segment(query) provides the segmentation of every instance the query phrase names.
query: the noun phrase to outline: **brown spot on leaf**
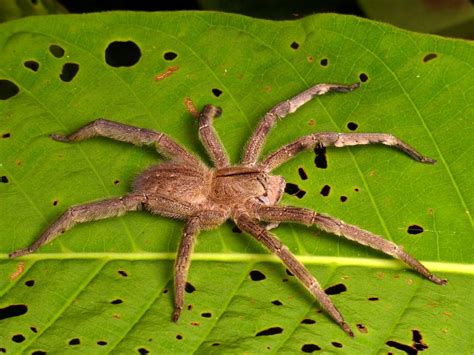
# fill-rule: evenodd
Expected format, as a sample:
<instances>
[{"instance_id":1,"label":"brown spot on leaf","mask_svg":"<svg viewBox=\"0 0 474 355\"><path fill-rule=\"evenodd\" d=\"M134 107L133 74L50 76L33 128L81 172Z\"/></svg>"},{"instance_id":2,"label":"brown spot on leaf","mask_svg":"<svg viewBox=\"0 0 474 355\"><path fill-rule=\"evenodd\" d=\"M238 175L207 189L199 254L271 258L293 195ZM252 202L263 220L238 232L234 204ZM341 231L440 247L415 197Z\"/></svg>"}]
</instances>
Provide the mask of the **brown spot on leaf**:
<instances>
[{"instance_id":1,"label":"brown spot on leaf","mask_svg":"<svg viewBox=\"0 0 474 355\"><path fill-rule=\"evenodd\" d=\"M169 77L175 72L179 70L179 66L170 66L163 72L155 76L154 79L156 81L161 81L168 77Z\"/></svg>"},{"instance_id":2,"label":"brown spot on leaf","mask_svg":"<svg viewBox=\"0 0 474 355\"><path fill-rule=\"evenodd\" d=\"M198 110L194 104L191 98L185 96L184 103L187 110L193 117L198 118L199 116L199 112Z\"/></svg>"},{"instance_id":3,"label":"brown spot on leaf","mask_svg":"<svg viewBox=\"0 0 474 355\"><path fill-rule=\"evenodd\" d=\"M16 267L16 269L10 276L10 280L16 280L24 271L25 267L25 263L23 262L19 262Z\"/></svg>"}]
</instances>

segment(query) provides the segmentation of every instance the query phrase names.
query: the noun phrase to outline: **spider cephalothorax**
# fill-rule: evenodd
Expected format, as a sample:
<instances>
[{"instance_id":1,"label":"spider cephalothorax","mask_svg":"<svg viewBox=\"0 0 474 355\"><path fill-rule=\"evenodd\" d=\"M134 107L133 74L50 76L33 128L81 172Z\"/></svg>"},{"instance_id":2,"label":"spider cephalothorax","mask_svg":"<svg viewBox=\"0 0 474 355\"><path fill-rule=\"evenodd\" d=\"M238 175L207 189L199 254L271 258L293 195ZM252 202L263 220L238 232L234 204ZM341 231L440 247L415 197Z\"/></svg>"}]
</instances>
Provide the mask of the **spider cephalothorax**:
<instances>
[{"instance_id":1,"label":"spider cephalothorax","mask_svg":"<svg viewBox=\"0 0 474 355\"><path fill-rule=\"evenodd\" d=\"M212 120L220 114L220 109L209 104L205 107L199 116L199 136L215 166L211 169L163 133L126 125L103 119L98 119L67 136L51 135L54 140L65 142L78 141L97 136L105 137L138 145L154 145L169 161L145 170L136 180L132 192L124 196L71 207L38 238L30 247L12 252L9 257L21 256L35 251L78 223L118 216L130 211L147 210L155 214L186 221L175 264L175 308L172 320L177 321L183 308L185 286L193 248L199 230L217 227L230 218L243 231L251 235L279 257L285 265L313 295L327 312L352 337L353 332L317 281L284 245L262 223L292 222L316 226L321 229L371 247L400 259L422 275L437 284L443 285L447 281L432 274L418 261L403 251L401 247L374 234L332 217L303 208L278 205L286 183L282 177L271 175L271 171L300 152L320 146L342 146L377 143L393 146L403 151L416 160L423 163L436 163L431 159L423 156L407 144L392 135L383 133L349 133L319 132L304 136L282 147L262 160L258 159L266 136L276 121L295 111L315 96L324 94L329 91L346 92L356 89L359 85L318 84L292 98L277 105L266 114L249 140L239 165L231 166L227 155L212 126Z\"/></svg>"}]
</instances>

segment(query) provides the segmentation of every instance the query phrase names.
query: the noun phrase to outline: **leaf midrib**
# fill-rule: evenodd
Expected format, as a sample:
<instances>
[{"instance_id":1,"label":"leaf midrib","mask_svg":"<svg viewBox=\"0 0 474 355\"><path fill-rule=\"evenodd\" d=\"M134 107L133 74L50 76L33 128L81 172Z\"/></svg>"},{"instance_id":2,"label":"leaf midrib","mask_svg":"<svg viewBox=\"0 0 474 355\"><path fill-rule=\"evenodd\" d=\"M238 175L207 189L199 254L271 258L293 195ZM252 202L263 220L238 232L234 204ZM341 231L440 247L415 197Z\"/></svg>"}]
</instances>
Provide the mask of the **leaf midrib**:
<instances>
[{"instance_id":1,"label":"leaf midrib","mask_svg":"<svg viewBox=\"0 0 474 355\"><path fill-rule=\"evenodd\" d=\"M105 253L101 252L77 253L66 252L64 253L39 253L27 255L16 260L65 260L70 259L79 260L104 259L110 262L114 260L151 261L167 260L174 261L177 253L168 252ZM300 255L296 256L299 261L307 265L329 265L338 267L347 266L354 266L371 268L400 269L412 270L399 260L393 259L349 257L325 256ZM281 260L274 255L270 254L238 253L193 253L192 258L193 261L207 261L211 262L215 261L226 262L272 262L281 264ZM451 262L425 261L420 260L427 268L434 272L441 272L474 275L474 264L455 263ZM0 255L0 260L8 259L8 254Z\"/></svg>"}]
</instances>

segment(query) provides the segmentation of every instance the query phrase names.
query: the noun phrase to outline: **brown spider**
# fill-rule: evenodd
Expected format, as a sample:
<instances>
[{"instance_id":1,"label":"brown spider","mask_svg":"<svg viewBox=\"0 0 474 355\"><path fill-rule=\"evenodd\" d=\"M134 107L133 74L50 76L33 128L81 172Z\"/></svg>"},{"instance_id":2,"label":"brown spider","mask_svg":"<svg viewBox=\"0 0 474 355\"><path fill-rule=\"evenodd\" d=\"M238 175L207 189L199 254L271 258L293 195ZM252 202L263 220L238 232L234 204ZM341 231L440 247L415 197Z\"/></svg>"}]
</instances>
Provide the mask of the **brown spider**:
<instances>
[{"instance_id":1,"label":"brown spider","mask_svg":"<svg viewBox=\"0 0 474 355\"><path fill-rule=\"evenodd\" d=\"M284 177L271 175L271 171L300 152L320 146L344 146L379 143L398 148L419 162L432 164L436 161L423 156L410 146L392 135L383 133L346 133L320 132L304 136L282 147L262 160L258 159L267 134L278 120L293 112L314 97L331 91L348 92L361 86L357 83L352 85L318 84L292 98L273 107L264 117L248 142L240 164L232 167L212 124L213 119L221 113L220 109L212 105L205 106L199 117L199 136L216 168L210 168L165 134L158 132L101 119L96 120L67 136L55 134L51 135L54 140L64 142L78 141L97 136L105 137L138 145L152 145L170 161L147 169L136 179L132 192L124 196L71 207L38 238L30 247L10 253L11 258L31 253L79 223L122 215L129 211L146 210L158 215L186 220L175 263L175 308L172 318L176 323L183 307L185 287L192 251L198 234L202 229L215 228L231 218L239 228L252 236L280 258L285 265L313 295L327 312L350 336L354 335L351 329L318 282L285 246L260 221L269 223L292 222L316 226L326 232L341 236L398 258L436 284L444 285L447 281L432 274L418 261L395 244L379 236L337 219L308 209L289 206L277 206L285 189Z\"/></svg>"}]
</instances>

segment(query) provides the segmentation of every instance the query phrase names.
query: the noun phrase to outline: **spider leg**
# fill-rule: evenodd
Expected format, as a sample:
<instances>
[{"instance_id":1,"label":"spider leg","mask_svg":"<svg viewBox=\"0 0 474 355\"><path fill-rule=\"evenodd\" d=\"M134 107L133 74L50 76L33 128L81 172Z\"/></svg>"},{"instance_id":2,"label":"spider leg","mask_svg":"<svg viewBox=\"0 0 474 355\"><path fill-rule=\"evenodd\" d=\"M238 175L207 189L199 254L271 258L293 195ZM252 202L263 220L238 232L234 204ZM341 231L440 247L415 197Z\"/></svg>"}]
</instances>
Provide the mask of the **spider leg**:
<instances>
[{"instance_id":1,"label":"spider leg","mask_svg":"<svg viewBox=\"0 0 474 355\"><path fill-rule=\"evenodd\" d=\"M409 145L398 138L390 134L380 133L346 133L324 132L319 132L304 136L284 146L266 157L261 164L262 168L267 171L271 171L294 156L298 153L306 150L313 149L318 146L326 147L331 146L339 147L380 143L385 145L392 146L402 151L418 162L433 164L437 161L424 156Z\"/></svg>"},{"instance_id":2,"label":"spider leg","mask_svg":"<svg viewBox=\"0 0 474 355\"><path fill-rule=\"evenodd\" d=\"M445 285L447 281L436 276L429 271L426 267L396 244L370 232L353 225L348 224L338 219L303 208L288 206L258 206L256 212L258 216L264 221L293 222L309 225L315 225L320 229L329 233L344 237L360 244L365 245L401 260L420 274L438 285Z\"/></svg>"},{"instance_id":3,"label":"spider leg","mask_svg":"<svg viewBox=\"0 0 474 355\"><path fill-rule=\"evenodd\" d=\"M240 229L250 234L280 258L289 271L296 276L299 280L319 302L326 311L342 328L347 334L353 337L354 335L350 327L345 321L341 314L324 291L319 283L301 263L296 258L281 241L249 217L242 214L235 218L235 222Z\"/></svg>"},{"instance_id":4,"label":"spider leg","mask_svg":"<svg viewBox=\"0 0 474 355\"><path fill-rule=\"evenodd\" d=\"M213 127L212 124L213 119L217 117L221 114L221 109L215 106L211 105L206 105L200 114L199 119L199 136L207 152L214 163L216 168L228 167L230 164L228 157L222 144L217 135L217 133Z\"/></svg>"},{"instance_id":5,"label":"spider leg","mask_svg":"<svg viewBox=\"0 0 474 355\"><path fill-rule=\"evenodd\" d=\"M9 258L15 258L23 255L32 253L42 246L50 242L57 237L77 224L95 220L104 219L122 215L129 211L133 211L140 210L145 199L144 195L127 195L122 197L98 201L71 207L57 220L45 230L37 240L27 248L17 250L9 254Z\"/></svg>"},{"instance_id":6,"label":"spider leg","mask_svg":"<svg viewBox=\"0 0 474 355\"><path fill-rule=\"evenodd\" d=\"M191 261L191 256L196 240L196 238L200 231L205 228L211 228L223 223L227 218L224 214L218 211L205 211L188 219L184 229L183 234L178 249L175 265L175 308L172 317L173 322L177 322L184 306L184 299L186 282Z\"/></svg>"},{"instance_id":7,"label":"spider leg","mask_svg":"<svg viewBox=\"0 0 474 355\"><path fill-rule=\"evenodd\" d=\"M199 219L195 217L188 220L184 228L184 231L179 246L175 266L175 306L172 318L173 322L177 322L184 306L184 301L185 287L190 264L191 262L191 255L196 241L196 237L200 230Z\"/></svg>"},{"instance_id":8,"label":"spider leg","mask_svg":"<svg viewBox=\"0 0 474 355\"><path fill-rule=\"evenodd\" d=\"M143 128L128 125L100 118L82 127L73 133L66 136L58 134L51 134L50 137L57 141L66 142L79 141L95 137L104 137L120 141L131 143L138 146L149 145L154 145L157 150L166 157L193 164L200 164L199 160L188 152L180 145L168 136L163 133Z\"/></svg>"},{"instance_id":9,"label":"spider leg","mask_svg":"<svg viewBox=\"0 0 474 355\"><path fill-rule=\"evenodd\" d=\"M284 118L290 113L295 112L298 108L317 96L319 96L331 91L340 92L349 92L359 88L360 84L357 83L349 85L337 84L326 84L318 84L304 91L292 98L282 102L273 107L270 111L266 113L258 125L248 142L241 163L243 165L254 165L257 161L267 135L270 130L275 124L279 118Z\"/></svg>"}]
</instances>

